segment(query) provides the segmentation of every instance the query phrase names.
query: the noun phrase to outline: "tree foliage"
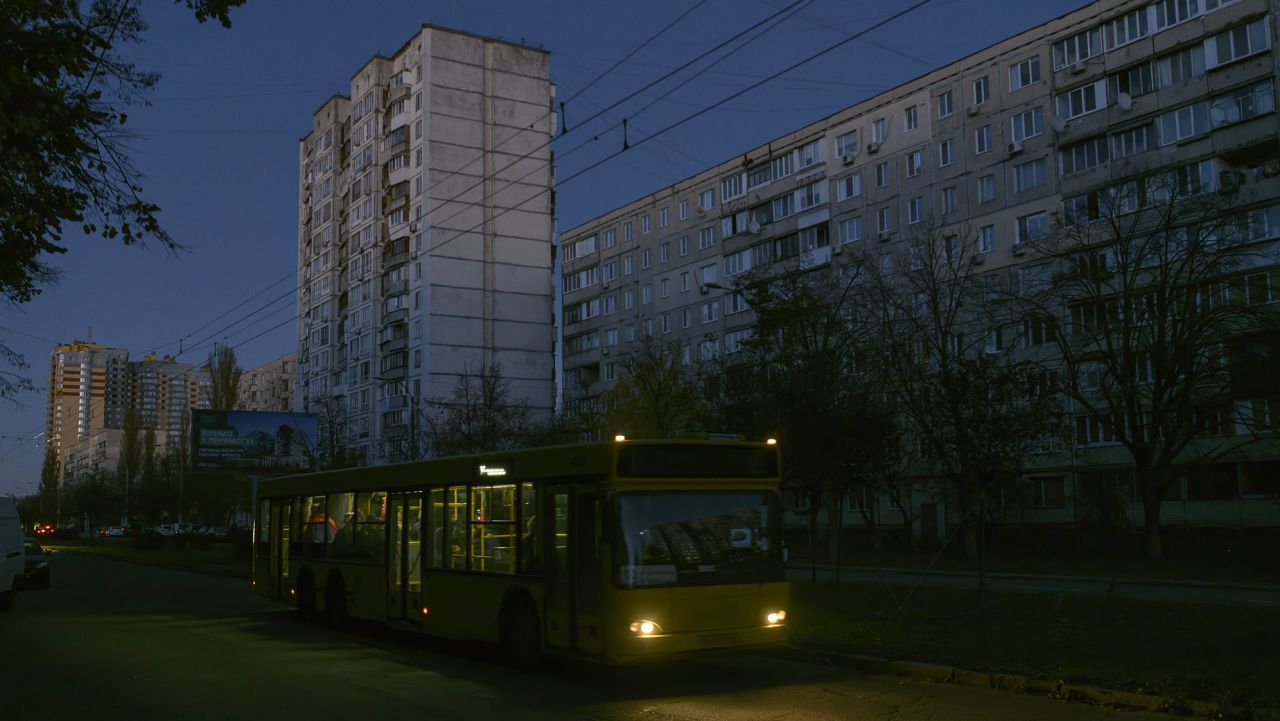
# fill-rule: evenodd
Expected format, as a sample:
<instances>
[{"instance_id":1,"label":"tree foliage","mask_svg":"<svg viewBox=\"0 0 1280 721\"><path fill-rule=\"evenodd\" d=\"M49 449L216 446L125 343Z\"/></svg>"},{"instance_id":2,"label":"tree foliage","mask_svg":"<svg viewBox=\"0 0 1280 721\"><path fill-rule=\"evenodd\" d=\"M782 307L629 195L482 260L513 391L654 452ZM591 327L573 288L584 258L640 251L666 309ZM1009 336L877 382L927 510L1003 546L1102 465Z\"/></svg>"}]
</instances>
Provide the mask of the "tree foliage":
<instances>
[{"instance_id":1,"label":"tree foliage","mask_svg":"<svg viewBox=\"0 0 1280 721\"><path fill-rule=\"evenodd\" d=\"M239 405L240 380L244 372L238 365L234 348L219 343L209 354L206 365L211 381L210 408L216 410L236 410Z\"/></svg>"},{"instance_id":2,"label":"tree foliage","mask_svg":"<svg viewBox=\"0 0 1280 721\"><path fill-rule=\"evenodd\" d=\"M29 301L57 272L47 264L47 255L66 252L64 234L69 223L132 246L153 239L172 251L181 247L160 225L157 206L142 196L141 175L129 158L128 107L138 104L159 79L158 74L141 71L112 51L121 44L141 42L146 26L137 3L126 0L11 0L0 15L0 116L6 119L0 126L0 188L0 297L19 303ZM244 0L182 0L201 22L212 18L229 27L230 9Z\"/></svg>"}]
</instances>

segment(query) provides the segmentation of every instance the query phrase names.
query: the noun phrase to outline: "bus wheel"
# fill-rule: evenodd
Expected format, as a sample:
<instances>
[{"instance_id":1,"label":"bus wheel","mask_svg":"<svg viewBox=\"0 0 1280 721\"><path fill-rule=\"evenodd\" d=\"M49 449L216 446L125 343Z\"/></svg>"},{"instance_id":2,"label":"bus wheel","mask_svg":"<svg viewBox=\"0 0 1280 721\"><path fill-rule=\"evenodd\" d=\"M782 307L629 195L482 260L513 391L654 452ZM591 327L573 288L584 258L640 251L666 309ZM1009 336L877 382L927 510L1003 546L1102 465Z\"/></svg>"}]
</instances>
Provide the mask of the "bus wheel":
<instances>
[{"instance_id":1,"label":"bus wheel","mask_svg":"<svg viewBox=\"0 0 1280 721\"><path fill-rule=\"evenodd\" d=\"M531 600L523 596L512 596L504 603L500 621L500 632L499 637L502 656L505 662L520 669L531 670L537 667L542 656L539 618Z\"/></svg>"},{"instance_id":2,"label":"bus wheel","mask_svg":"<svg viewBox=\"0 0 1280 721\"><path fill-rule=\"evenodd\" d=\"M310 570L303 570L300 575L296 590L296 606L299 616L306 620L313 620L316 615L316 601L314 581Z\"/></svg>"},{"instance_id":3,"label":"bus wheel","mask_svg":"<svg viewBox=\"0 0 1280 721\"><path fill-rule=\"evenodd\" d=\"M325 616L328 623L335 626L342 626L348 621L347 598L344 580L339 572L330 573L326 586L325 601Z\"/></svg>"}]
</instances>

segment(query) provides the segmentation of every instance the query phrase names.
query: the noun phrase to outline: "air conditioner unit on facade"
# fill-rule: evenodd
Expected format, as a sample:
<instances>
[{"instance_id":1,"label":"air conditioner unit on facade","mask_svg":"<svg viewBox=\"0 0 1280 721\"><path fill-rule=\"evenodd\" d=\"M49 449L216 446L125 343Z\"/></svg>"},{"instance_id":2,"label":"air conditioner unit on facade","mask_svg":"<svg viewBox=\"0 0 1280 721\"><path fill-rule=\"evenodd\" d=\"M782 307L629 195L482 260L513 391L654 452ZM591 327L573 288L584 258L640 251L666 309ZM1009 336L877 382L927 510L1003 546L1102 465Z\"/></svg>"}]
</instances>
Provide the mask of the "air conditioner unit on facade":
<instances>
[{"instance_id":1,"label":"air conditioner unit on facade","mask_svg":"<svg viewBox=\"0 0 1280 721\"><path fill-rule=\"evenodd\" d=\"M977 265L981 265L985 263L985 258L981 255L976 255L971 258L971 264L976 266Z\"/></svg>"},{"instance_id":2,"label":"air conditioner unit on facade","mask_svg":"<svg viewBox=\"0 0 1280 721\"><path fill-rule=\"evenodd\" d=\"M880 242L887 242L891 239L892 235L892 231L890 230L888 231L880 231L878 234L878 238Z\"/></svg>"},{"instance_id":3,"label":"air conditioner unit on facade","mask_svg":"<svg viewBox=\"0 0 1280 721\"><path fill-rule=\"evenodd\" d=\"M695 212L699 215L703 215L706 213L706 209L703 206L699 205L695 208Z\"/></svg>"},{"instance_id":4,"label":"air conditioner unit on facade","mask_svg":"<svg viewBox=\"0 0 1280 721\"><path fill-rule=\"evenodd\" d=\"M856 153L847 153L842 156L841 160L844 165L850 165L855 161L856 157Z\"/></svg>"},{"instance_id":5,"label":"air conditioner unit on facade","mask_svg":"<svg viewBox=\"0 0 1280 721\"><path fill-rule=\"evenodd\" d=\"M1009 143L1007 151L1009 155L1015 155L1023 151L1023 141L1016 141Z\"/></svg>"},{"instance_id":6,"label":"air conditioner unit on facade","mask_svg":"<svg viewBox=\"0 0 1280 721\"><path fill-rule=\"evenodd\" d=\"M419 225L418 221L413 221L409 223L409 228L410 232L417 232Z\"/></svg>"},{"instance_id":7,"label":"air conditioner unit on facade","mask_svg":"<svg viewBox=\"0 0 1280 721\"><path fill-rule=\"evenodd\" d=\"M881 144L878 142L872 142L867 144L867 152L870 154L874 154L878 152L880 148Z\"/></svg>"},{"instance_id":8,"label":"air conditioner unit on facade","mask_svg":"<svg viewBox=\"0 0 1280 721\"><path fill-rule=\"evenodd\" d=\"M1014 256L1020 256L1024 255L1025 251L1024 244L1022 243L1014 243L1011 247L1011 251Z\"/></svg>"},{"instance_id":9,"label":"air conditioner unit on facade","mask_svg":"<svg viewBox=\"0 0 1280 721\"><path fill-rule=\"evenodd\" d=\"M967 107L967 115L972 116L976 116L979 111L979 106L975 104L976 105L971 105Z\"/></svg>"}]
</instances>

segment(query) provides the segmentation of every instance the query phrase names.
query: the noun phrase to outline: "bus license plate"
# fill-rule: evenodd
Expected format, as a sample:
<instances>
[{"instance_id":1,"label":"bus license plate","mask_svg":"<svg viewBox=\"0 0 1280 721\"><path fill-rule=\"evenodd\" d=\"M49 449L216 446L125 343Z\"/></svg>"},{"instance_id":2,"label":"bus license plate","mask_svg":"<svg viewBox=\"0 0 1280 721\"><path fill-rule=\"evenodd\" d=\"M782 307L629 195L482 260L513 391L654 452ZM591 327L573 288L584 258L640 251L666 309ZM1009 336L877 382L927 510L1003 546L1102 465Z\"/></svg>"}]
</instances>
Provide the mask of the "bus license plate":
<instances>
[{"instance_id":1,"label":"bus license plate","mask_svg":"<svg viewBox=\"0 0 1280 721\"><path fill-rule=\"evenodd\" d=\"M737 634L729 631L724 633L703 634L699 637L702 646L713 646L732 645L737 642Z\"/></svg>"}]
</instances>

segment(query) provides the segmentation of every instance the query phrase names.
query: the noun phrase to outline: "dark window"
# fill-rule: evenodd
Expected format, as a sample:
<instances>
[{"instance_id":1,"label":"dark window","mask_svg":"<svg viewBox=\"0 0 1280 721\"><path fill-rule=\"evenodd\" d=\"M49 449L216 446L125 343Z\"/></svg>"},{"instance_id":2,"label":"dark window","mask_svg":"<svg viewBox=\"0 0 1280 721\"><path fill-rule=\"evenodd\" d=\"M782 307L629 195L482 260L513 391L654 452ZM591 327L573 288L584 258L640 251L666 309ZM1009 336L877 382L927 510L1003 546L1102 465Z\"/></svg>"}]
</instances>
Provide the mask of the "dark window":
<instances>
[{"instance_id":1,"label":"dark window","mask_svg":"<svg viewBox=\"0 0 1280 721\"><path fill-rule=\"evenodd\" d=\"M1192 501L1221 500L1229 500L1238 498L1239 490L1235 464L1205 464L1190 466L1184 470L1187 482L1187 500Z\"/></svg>"}]
</instances>

